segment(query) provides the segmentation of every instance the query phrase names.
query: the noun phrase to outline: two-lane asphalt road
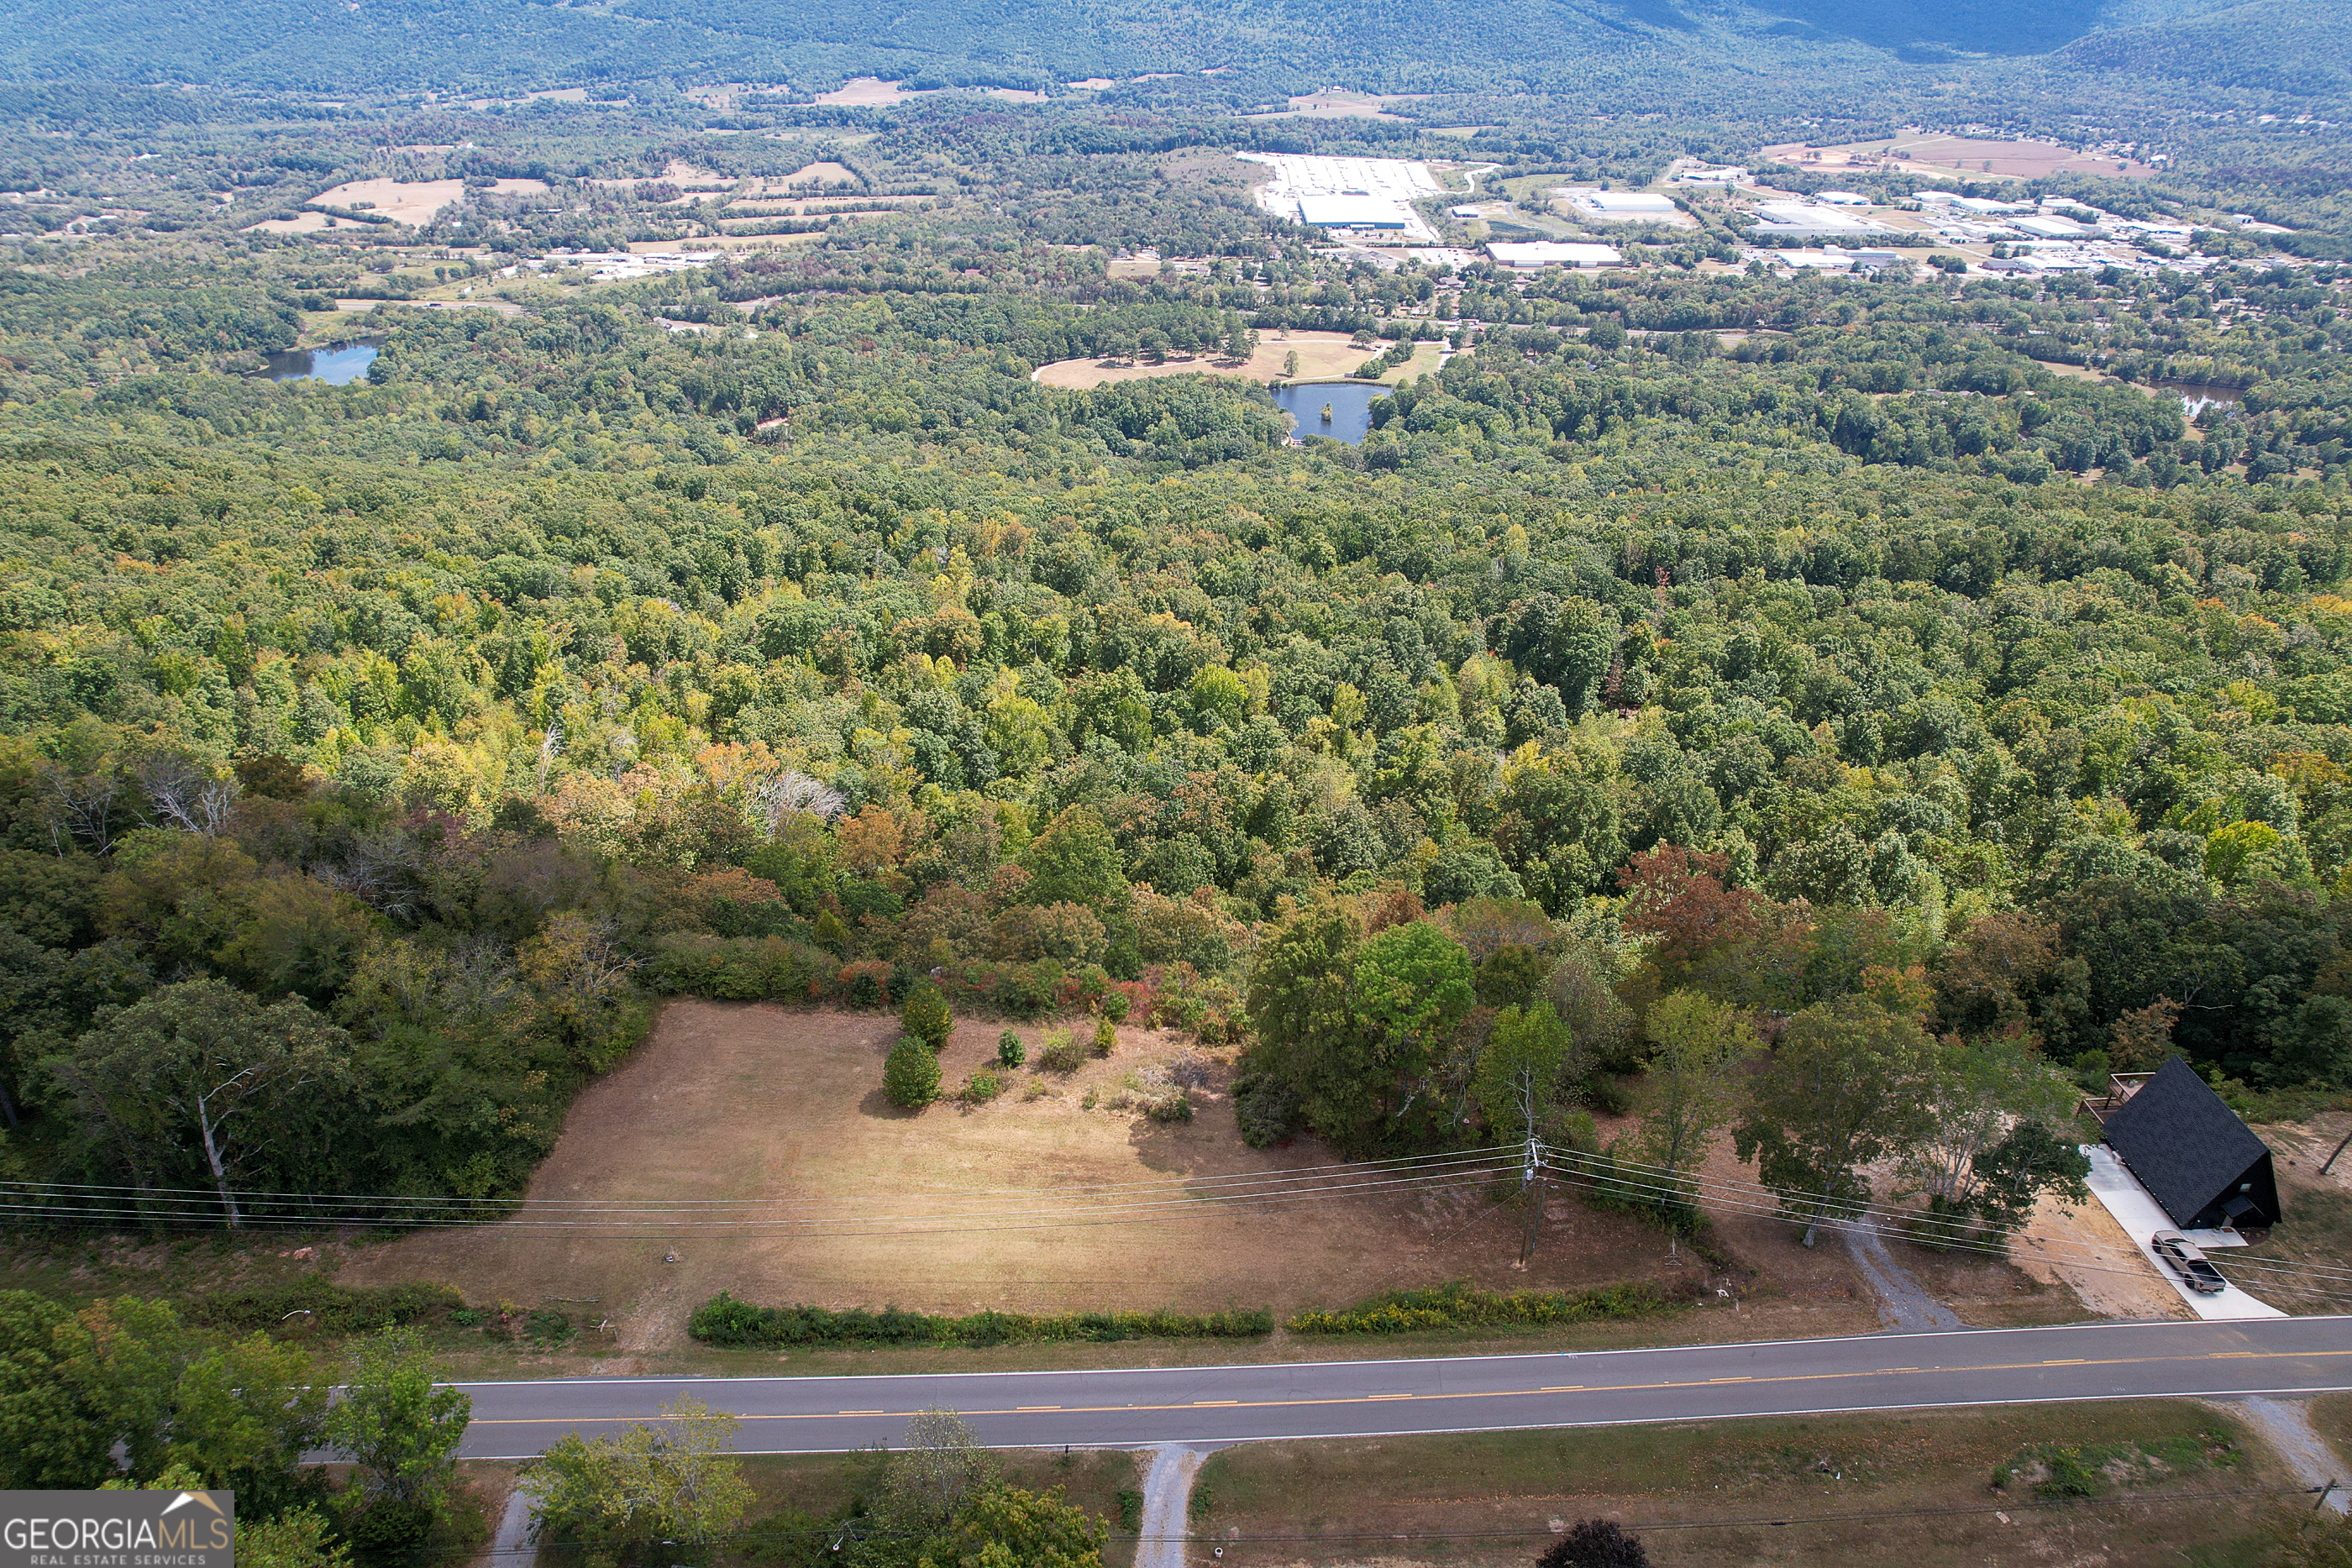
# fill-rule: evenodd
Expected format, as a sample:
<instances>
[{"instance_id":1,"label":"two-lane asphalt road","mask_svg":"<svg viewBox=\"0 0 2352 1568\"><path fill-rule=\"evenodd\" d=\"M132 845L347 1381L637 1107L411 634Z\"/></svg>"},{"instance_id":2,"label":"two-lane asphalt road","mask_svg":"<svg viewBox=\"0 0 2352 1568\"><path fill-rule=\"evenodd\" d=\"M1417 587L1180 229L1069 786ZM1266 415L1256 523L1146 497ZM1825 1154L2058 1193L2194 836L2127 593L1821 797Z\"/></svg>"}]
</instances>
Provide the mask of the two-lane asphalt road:
<instances>
[{"instance_id":1,"label":"two-lane asphalt road","mask_svg":"<svg viewBox=\"0 0 2352 1568\"><path fill-rule=\"evenodd\" d=\"M738 1450L753 1453L837 1451L899 1440L913 1412L939 1405L960 1410L985 1444L997 1447L1118 1447L1619 1424L1747 1416L2133 1397L2352 1390L2352 1317L2231 1322L2109 1323L1584 1353L1098 1371L804 1377L609 1378L465 1384L475 1415L463 1451L469 1458L526 1458L569 1430L592 1435L657 1416L662 1406L688 1394L741 1418Z\"/></svg>"}]
</instances>

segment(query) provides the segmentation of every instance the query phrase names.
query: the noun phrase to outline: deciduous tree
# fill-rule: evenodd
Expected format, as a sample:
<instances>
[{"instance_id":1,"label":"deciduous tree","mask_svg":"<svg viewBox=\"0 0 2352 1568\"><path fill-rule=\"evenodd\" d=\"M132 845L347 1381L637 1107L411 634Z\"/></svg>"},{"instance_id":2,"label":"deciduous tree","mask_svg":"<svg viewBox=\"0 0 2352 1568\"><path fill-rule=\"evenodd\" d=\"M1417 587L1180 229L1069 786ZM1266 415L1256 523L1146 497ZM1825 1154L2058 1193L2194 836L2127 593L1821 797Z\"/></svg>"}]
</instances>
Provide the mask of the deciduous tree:
<instances>
[{"instance_id":1,"label":"deciduous tree","mask_svg":"<svg viewBox=\"0 0 2352 1568\"><path fill-rule=\"evenodd\" d=\"M454 1480L456 1456L470 1421L471 1399L464 1391L439 1383L436 1363L415 1331L394 1329L358 1342L351 1351L342 1396L327 1415L324 1436L335 1449L354 1462L358 1482L372 1494L405 1506L438 1509Z\"/></svg>"},{"instance_id":2,"label":"deciduous tree","mask_svg":"<svg viewBox=\"0 0 2352 1568\"><path fill-rule=\"evenodd\" d=\"M898 1449L894 1451L884 1477L886 1509L894 1520L917 1529L937 1529L953 1520L996 1476L996 1463L959 1413L946 1406L929 1406L911 1416Z\"/></svg>"},{"instance_id":3,"label":"deciduous tree","mask_svg":"<svg viewBox=\"0 0 2352 1568\"><path fill-rule=\"evenodd\" d=\"M1685 1174L1704 1161L1708 1145L1732 1117L1737 1104L1738 1074L1758 1048L1752 1030L1732 1009L1694 991L1676 991L1653 1006L1646 1024L1652 1048L1648 1069L1648 1105L1633 1145L1643 1161L1657 1168L1656 1182L1680 1195Z\"/></svg>"},{"instance_id":4,"label":"deciduous tree","mask_svg":"<svg viewBox=\"0 0 2352 1568\"><path fill-rule=\"evenodd\" d=\"M292 998L269 1007L220 981L205 977L169 987L120 1014L68 1054L48 1059L46 1071L70 1097L87 1129L127 1166L142 1190L198 1178L215 1191L225 1222L233 1229L241 1223L235 1188L249 1181L273 1185L304 1165L303 1134L318 1124L311 1112L320 1100L349 1088L352 1046L344 1031Z\"/></svg>"},{"instance_id":5,"label":"deciduous tree","mask_svg":"<svg viewBox=\"0 0 2352 1568\"><path fill-rule=\"evenodd\" d=\"M1927 1040L1913 1019L1894 1015L1864 998L1845 998L1809 1009L1792 1018L1753 1089L1749 1110L1735 1134L1739 1158L1757 1159L1763 1182L1780 1192L1782 1213L1804 1224L1804 1242L1810 1247L1822 1220L1857 1212L1871 1197L1860 1167L1905 1145L1924 1127L1923 1077L1927 1068Z\"/></svg>"},{"instance_id":6,"label":"deciduous tree","mask_svg":"<svg viewBox=\"0 0 2352 1568\"><path fill-rule=\"evenodd\" d=\"M737 1419L688 1396L664 1407L664 1420L592 1438L566 1433L527 1469L520 1483L535 1501L540 1538L576 1542L590 1568L608 1568L657 1542L667 1563L703 1554L738 1525L751 1502L751 1491L730 1452Z\"/></svg>"}]
</instances>

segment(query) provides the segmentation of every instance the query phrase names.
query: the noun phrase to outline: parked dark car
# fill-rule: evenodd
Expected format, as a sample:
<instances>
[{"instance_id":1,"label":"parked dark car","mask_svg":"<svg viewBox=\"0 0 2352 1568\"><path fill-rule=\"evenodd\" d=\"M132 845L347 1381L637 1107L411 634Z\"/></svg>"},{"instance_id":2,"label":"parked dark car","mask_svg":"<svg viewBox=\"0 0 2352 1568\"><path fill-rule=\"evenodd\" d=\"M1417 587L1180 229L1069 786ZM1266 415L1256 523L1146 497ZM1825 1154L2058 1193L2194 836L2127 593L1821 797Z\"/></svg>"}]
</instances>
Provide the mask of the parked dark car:
<instances>
[{"instance_id":1,"label":"parked dark car","mask_svg":"<svg viewBox=\"0 0 2352 1568\"><path fill-rule=\"evenodd\" d=\"M2152 1238L2153 1248L2191 1289L2201 1293L2216 1293L2225 1289L2227 1282L2219 1270L2188 1238L2177 1230L2157 1231Z\"/></svg>"}]
</instances>

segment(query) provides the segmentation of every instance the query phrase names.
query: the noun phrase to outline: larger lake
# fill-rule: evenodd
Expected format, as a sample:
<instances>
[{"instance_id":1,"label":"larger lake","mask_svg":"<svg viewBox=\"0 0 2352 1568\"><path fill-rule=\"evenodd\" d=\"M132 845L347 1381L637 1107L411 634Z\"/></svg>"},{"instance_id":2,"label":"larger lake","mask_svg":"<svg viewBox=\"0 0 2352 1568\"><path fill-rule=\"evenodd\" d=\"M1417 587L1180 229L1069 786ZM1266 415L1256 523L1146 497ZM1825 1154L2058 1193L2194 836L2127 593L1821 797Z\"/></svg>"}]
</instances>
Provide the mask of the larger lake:
<instances>
[{"instance_id":1,"label":"larger lake","mask_svg":"<svg viewBox=\"0 0 2352 1568\"><path fill-rule=\"evenodd\" d=\"M1360 445L1370 430L1371 402L1387 395L1389 389L1370 382L1295 383L1270 389L1276 402L1292 416L1295 435L1303 440L1319 435ZM1328 422L1323 415L1327 404L1330 412Z\"/></svg>"},{"instance_id":2,"label":"larger lake","mask_svg":"<svg viewBox=\"0 0 2352 1568\"><path fill-rule=\"evenodd\" d=\"M357 341L315 350L274 352L265 355L262 374L271 381L319 380L331 385L345 385L363 377L379 354L379 347L373 342Z\"/></svg>"}]
</instances>

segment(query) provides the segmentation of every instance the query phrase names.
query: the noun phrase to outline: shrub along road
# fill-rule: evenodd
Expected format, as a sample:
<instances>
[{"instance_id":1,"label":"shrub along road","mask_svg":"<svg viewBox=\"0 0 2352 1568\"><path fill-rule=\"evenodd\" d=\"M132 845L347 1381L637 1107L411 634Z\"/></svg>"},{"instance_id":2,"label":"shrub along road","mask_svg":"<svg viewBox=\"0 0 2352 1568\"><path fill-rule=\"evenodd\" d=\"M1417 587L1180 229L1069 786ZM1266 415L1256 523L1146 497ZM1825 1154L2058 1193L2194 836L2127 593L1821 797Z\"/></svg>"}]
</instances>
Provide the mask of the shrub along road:
<instances>
[{"instance_id":1,"label":"shrub along road","mask_svg":"<svg viewBox=\"0 0 2352 1568\"><path fill-rule=\"evenodd\" d=\"M898 1440L916 1410L940 1405L961 1411L985 1445L1008 1448L1117 1447L1581 1426L1738 1416L2127 1397L2310 1393L2352 1389L2352 1317L2312 1317L2267 1322L2105 1323L1641 1350L1217 1367L827 1377L572 1379L464 1384L474 1410L465 1457L514 1458L536 1454L568 1430L593 1436L650 1417L688 1394L741 1418L741 1452L833 1452Z\"/></svg>"}]
</instances>

